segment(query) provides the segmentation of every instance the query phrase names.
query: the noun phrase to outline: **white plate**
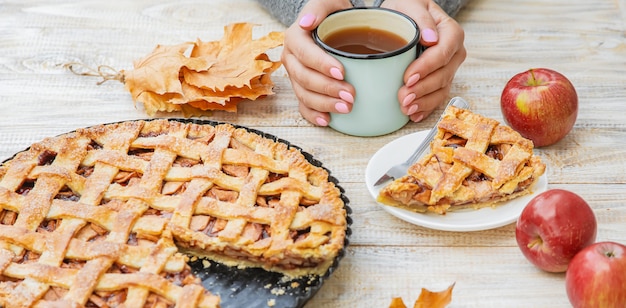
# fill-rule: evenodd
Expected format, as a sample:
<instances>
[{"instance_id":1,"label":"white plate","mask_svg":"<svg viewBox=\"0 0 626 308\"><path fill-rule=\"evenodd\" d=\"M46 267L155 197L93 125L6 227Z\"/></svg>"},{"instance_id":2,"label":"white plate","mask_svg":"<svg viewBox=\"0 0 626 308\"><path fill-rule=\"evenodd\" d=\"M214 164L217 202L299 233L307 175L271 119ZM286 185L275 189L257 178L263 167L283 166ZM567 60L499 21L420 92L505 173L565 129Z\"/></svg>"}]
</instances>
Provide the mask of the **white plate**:
<instances>
[{"instance_id":1,"label":"white plate","mask_svg":"<svg viewBox=\"0 0 626 308\"><path fill-rule=\"evenodd\" d=\"M545 172L532 189L533 193L503 203L494 208L488 207L477 210L471 209L449 212L444 215L432 213L419 213L380 204L389 213L401 219L416 225L438 230L451 231L474 231L485 230L500 227L516 221L524 207L533 197L547 189L547 178ZM411 153L427 135L429 131L422 131L403 136L385 145L372 156L367 166L365 174L365 180L367 187L373 198L377 198L379 190L385 185L374 187L374 183L392 166L407 159Z\"/></svg>"}]
</instances>

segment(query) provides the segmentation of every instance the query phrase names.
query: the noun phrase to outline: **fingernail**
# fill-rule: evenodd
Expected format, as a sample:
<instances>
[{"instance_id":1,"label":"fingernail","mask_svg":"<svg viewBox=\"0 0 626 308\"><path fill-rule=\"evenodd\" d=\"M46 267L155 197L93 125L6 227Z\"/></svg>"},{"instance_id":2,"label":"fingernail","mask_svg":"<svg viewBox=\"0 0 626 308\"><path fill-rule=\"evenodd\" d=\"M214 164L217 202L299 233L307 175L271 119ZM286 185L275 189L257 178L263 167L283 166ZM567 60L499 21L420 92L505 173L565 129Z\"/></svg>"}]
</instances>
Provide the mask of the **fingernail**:
<instances>
[{"instance_id":1,"label":"fingernail","mask_svg":"<svg viewBox=\"0 0 626 308\"><path fill-rule=\"evenodd\" d=\"M409 116L417 112L418 108L417 104L412 105L408 110L407 113Z\"/></svg>"},{"instance_id":2,"label":"fingernail","mask_svg":"<svg viewBox=\"0 0 626 308\"><path fill-rule=\"evenodd\" d=\"M328 124L328 123L325 119L321 117L317 117L316 120L317 125L322 126L327 126Z\"/></svg>"},{"instance_id":3,"label":"fingernail","mask_svg":"<svg viewBox=\"0 0 626 308\"><path fill-rule=\"evenodd\" d=\"M349 113L349 109L346 103L342 102L340 102L335 104L335 108L338 113Z\"/></svg>"},{"instance_id":4,"label":"fingernail","mask_svg":"<svg viewBox=\"0 0 626 308\"><path fill-rule=\"evenodd\" d=\"M300 19L299 24L299 26L304 27L308 27L312 26L315 20L315 15L311 14L306 14Z\"/></svg>"},{"instance_id":5,"label":"fingernail","mask_svg":"<svg viewBox=\"0 0 626 308\"><path fill-rule=\"evenodd\" d=\"M415 122L419 122L423 119L424 115L422 114L419 115L415 117L411 117L411 121Z\"/></svg>"},{"instance_id":6,"label":"fingernail","mask_svg":"<svg viewBox=\"0 0 626 308\"><path fill-rule=\"evenodd\" d=\"M417 94L411 93L404 98L402 102L402 106L407 106L415 100Z\"/></svg>"},{"instance_id":7,"label":"fingernail","mask_svg":"<svg viewBox=\"0 0 626 308\"><path fill-rule=\"evenodd\" d=\"M419 80L420 79L420 75L418 73L409 77L409 78L406 83L406 85L407 87L411 87L416 84Z\"/></svg>"},{"instance_id":8,"label":"fingernail","mask_svg":"<svg viewBox=\"0 0 626 308\"><path fill-rule=\"evenodd\" d=\"M344 79L343 75L339 69L335 67L333 67L330 69L330 73L332 77L338 80L342 80Z\"/></svg>"},{"instance_id":9,"label":"fingernail","mask_svg":"<svg viewBox=\"0 0 626 308\"><path fill-rule=\"evenodd\" d=\"M339 90L339 97L343 100L349 103L354 103L354 98L349 92L341 90L340 92Z\"/></svg>"},{"instance_id":10,"label":"fingernail","mask_svg":"<svg viewBox=\"0 0 626 308\"><path fill-rule=\"evenodd\" d=\"M430 29L424 29L421 34L425 42L436 42L438 39L437 34L434 30Z\"/></svg>"}]
</instances>

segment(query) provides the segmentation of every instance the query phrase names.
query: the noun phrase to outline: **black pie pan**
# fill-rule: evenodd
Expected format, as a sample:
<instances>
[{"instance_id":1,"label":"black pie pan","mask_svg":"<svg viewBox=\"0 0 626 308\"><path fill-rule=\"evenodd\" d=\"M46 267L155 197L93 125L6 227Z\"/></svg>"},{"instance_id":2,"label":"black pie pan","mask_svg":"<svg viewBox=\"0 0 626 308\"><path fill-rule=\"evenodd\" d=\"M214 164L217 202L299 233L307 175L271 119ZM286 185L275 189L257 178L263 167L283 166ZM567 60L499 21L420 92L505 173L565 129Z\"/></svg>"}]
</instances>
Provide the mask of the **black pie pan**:
<instances>
[{"instance_id":1,"label":"black pie pan","mask_svg":"<svg viewBox=\"0 0 626 308\"><path fill-rule=\"evenodd\" d=\"M261 131L230 123L207 120L170 118L166 120L214 126L221 124L228 124L238 128L242 128L268 139L285 144L292 148L297 148L312 165L325 169L329 175L329 181L335 184L340 191L346 213L347 226L344 247L339 253L330 267L323 276L314 275L291 279L280 273L270 272L256 268L248 268L242 269L223 265L206 259L190 258L189 264L194 274L201 279L204 287L212 293L221 296L221 308L242 307L250 308L257 307L286 308L293 307L303 307L309 299L313 297L322 286L324 282L338 266L340 260L344 257L351 233L352 220L351 216L352 211L349 205L349 200L345 195L345 191L339 184L337 179L333 177L327 168L323 167L322 163L296 145L270 134ZM10 157L2 162L3 164L14 157ZM157 119L144 119L140 121L149 121Z\"/></svg>"},{"instance_id":2,"label":"black pie pan","mask_svg":"<svg viewBox=\"0 0 626 308\"><path fill-rule=\"evenodd\" d=\"M242 128L268 139L286 144L290 147L298 149L312 165L325 169L329 174L329 181L335 184L340 191L347 215L347 227L344 247L339 253L334 262L324 275L320 276L316 275L302 277L295 279L290 279L279 273L275 273L256 268L239 269L203 259L197 259L189 262L194 274L201 279L204 288L221 297L221 307L225 308L236 307L269 307L276 308L303 307L307 301L313 297L322 286L324 282L338 266L340 260L344 257L351 233L350 225L352 224L351 214L352 210L349 206L349 200L345 195L345 191L339 184L337 179L332 176L330 171L319 161L299 147L268 133L238 125L226 123L238 128ZM223 122L189 119L172 119L179 121L207 125L214 125L223 124ZM206 261L209 266L205 269Z\"/></svg>"}]
</instances>

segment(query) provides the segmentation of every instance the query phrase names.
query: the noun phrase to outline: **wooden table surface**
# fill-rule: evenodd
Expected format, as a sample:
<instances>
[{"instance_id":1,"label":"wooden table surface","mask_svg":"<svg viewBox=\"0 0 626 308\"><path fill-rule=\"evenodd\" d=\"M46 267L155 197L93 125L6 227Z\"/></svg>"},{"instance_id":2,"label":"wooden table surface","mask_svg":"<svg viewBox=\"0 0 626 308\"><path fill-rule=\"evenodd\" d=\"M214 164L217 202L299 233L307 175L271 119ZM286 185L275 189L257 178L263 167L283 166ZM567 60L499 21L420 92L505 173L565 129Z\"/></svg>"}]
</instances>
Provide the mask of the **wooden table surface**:
<instances>
[{"instance_id":1,"label":"wooden table surface","mask_svg":"<svg viewBox=\"0 0 626 308\"><path fill-rule=\"evenodd\" d=\"M516 245L513 224L486 231L470 232L437 231L411 224L390 215L371 198L364 183L364 172L369 159L383 145L403 135L430 128L434 123L436 115L420 123L410 123L394 134L371 138L350 137L326 128L314 127L301 118L285 69L281 68L273 74L276 95L240 105L237 113L217 112L209 119L229 122L261 130L292 142L318 158L340 182L351 202L353 223L347 255L319 292L309 301L306 307L387 307L393 297L402 297L410 306L423 288L440 291L456 281L451 307L569 307L564 285L564 274L549 274L534 268L523 256ZM533 67L550 67L568 76L577 89L580 103L578 120L572 132L559 143L536 151L547 163L548 188L563 188L577 192L593 207L598 221L598 241L626 241L626 0L564 0L542 1L518 0L474 0L456 17L465 29L468 57L455 78L450 95L465 97L476 112L500 120L499 98L504 84L514 74ZM0 160L4 160L42 138L101 123L148 117L141 104L135 105L122 83L113 80L97 86L98 78L74 75L62 66L67 63L80 62L90 66L108 65L117 69L132 69L132 62L150 53L157 44L170 45L200 39L204 41L219 40L225 25L235 22L254 22L256 35L286 29L253 1L236 0L184 1L145 0L128 1L35 0L0 0ZM158 114L159 117L182 117L178 114ZM280 48L271 55L277 58Z\"/></svg>"}]
</instances>

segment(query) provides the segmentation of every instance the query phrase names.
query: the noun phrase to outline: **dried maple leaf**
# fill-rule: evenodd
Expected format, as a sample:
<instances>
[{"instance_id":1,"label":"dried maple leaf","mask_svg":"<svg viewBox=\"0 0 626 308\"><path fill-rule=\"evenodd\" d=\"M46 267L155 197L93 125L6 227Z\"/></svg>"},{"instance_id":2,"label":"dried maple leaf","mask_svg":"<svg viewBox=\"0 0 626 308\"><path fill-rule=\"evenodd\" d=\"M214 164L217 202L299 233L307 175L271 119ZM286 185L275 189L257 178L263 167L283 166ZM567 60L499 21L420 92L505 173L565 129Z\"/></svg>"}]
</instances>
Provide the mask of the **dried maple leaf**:
<instances>
[{"instance_id":1,"label":"dried maple leaf","mask_svg":"<svg viewBox=\"0 0 626 308\"><path fill-rule=\"evenodd\" d=\"M412 308L444 308L451 302L452 296L452 291L455 284L454 283L445 290L437 292L433 292L423 288L418 299L417 300Z\"/></svg>"},{"instance_id":2,"label":"dried maple leaf","mask_svg":"<svg viewBox=\"0 0 626 308\"><path fill-rule=\"evenodd\" d=\"M152 116L158 112L167 112L182 111L185 116L206 115L207 111L216 110L237 111L237 104L244 100L253 100L272 94L273 84L270 75L282 65L279 61L273 62L265 52L269 49L283 45L284 34L280 32L273 32L256 40L252 38L253 25L248 23L237 23L224 27L224 37L220 41L204 42L200 40L172 46L157 46L151 54L134 63L134 69L130 71L122 71L125 85L135 102L142 102L147 113Z\"/></svg>"},{"instance_id":3,"label":"dried maple leaf","mask_svg":"<svg viewBox=\"0 0 626 308\"><path fill-rule=\"evenodd\" d=\"M214 53L215 43L208 44L198 41L195 48L191 53L191 57L210 58L217 62L208 70L186 70L183 75L185 82L199 87L217 90L222 90L228 86L242 87L249 84L250 80L257 76L259 72L264 72L271 68L275 65L263 53L268 49L276 47L276 42L283 42L283 33L273 32L258 40L252 40L252 24L240 23L226 27L224 37L220 42L217 55ZM242 62L241 59L248 59Z\"/></svg>"},{"instance_id":4,"label":"dried maple leaf","mask_svg":"<svg viewBox=\"0 0 626 308\"><path fill-rule=\"evenodd\" d=\"M453 288L455 284L454 283L445 290L438 292L433 292L428 290L422 287L420 295L414 304L413 308L444 308L451 302L452 292ZM407 308L401 297L398 297L393 298L389 308Z\"/></svg>"},{"instance_id":5,"label":"dried maple leaf","mask_svg":"<svg viewBox=\"0 0 626 308\"><path fill-rule=\"evenodd\" d=\"M389 307L390 308L407 308L407 307L403 301L401 297L395 297L391 299L393 300L392 301Z\"/></svg>"},{"instance_id":6,"label":"dried maple leaf","mask_svg":"<svg viewBox=\"0 0 626 308\"><path fill-rule=\"evenodd\" d=\"M136 101L142 101L146 110L149 115L153 115L159 111L170 112L181 111L182 106L167 103L168 100L173 98L176 94L159 95L153 92L146 91L138 94Z\"/></svg>"},{"instance_id":7,"label":"dried maple leaf","mask_svg":"<svg viewBox=\"0 0 626 308\"><path fill-rule=\"evenodd\" d=\"M189 59L183 53L194 45L188 43L173 46L166 46L158 45L151 54L138 61L135 61L134 65L135 69L128 72L124 72L124 81L126 86L134 97L145 91L149 91L161 95L167 93L173 93L182 94L181 84L179 78L179 72L182 66L183 68Z\"/></svg>"}]
</instances>

